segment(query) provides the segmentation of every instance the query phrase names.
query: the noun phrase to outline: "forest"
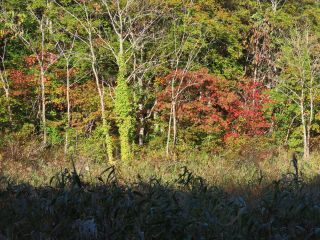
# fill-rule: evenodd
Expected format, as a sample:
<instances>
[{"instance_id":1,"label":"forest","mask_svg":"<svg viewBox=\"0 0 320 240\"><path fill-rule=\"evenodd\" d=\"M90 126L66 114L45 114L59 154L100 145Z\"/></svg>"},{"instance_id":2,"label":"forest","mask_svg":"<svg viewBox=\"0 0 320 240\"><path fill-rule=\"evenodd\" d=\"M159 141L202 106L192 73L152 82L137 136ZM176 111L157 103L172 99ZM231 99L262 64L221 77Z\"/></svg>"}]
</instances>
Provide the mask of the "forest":
<instances>
[{"instance_id":1,"label":"forest","mask_svg":"<svg viewBox=\"0 0 320 240\"><path fill-rule=\"evenodd\" d=\"M0 239L248 239L320 239L320 55L320 0L16 0L0 0Z\"/></svg>"}]
</instances>

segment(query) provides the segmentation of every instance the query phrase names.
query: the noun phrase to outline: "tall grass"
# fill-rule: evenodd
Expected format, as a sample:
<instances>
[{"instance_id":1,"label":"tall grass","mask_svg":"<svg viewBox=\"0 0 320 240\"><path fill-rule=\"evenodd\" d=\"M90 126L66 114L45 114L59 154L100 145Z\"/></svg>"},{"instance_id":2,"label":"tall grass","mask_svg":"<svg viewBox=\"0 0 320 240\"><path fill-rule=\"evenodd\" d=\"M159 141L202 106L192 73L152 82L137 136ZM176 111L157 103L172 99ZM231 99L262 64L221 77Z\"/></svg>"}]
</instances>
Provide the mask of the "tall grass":
<instances>
[{"instance_id":1,"label":"tall grass","mask_svg":"<svg viewBox=\"0 0 320 240\"><path fill-rule=\"evenodd\" d=\"M0 166L0 239L320 239L320 182L318 178L320 159L316 152L308 162L299 161L297 165L292 164L290 153L280 151L274 155L264 154L272 151L264 147L263 152L255 150L227 152L223 155L215 155L195 150L182 152L173 159L165 158L160 151L146 151L130 163L122 163L118 161L116 167L109 166L103 157L79 152L66 157L61 148L42 149L33 147L26 142L18 146L10 145L1 153Z\"/></svg>"},{"instance_id":2,"label":"tall grass","mask_svg":"<svg viewBox=\"0 0 320 240\"><path fill-rule=\"evenodd\" d=\"M146 176L139 175L129 182L121 177L122 171L113 167L109 167L91 179L90 183L85 181L80 174L72 170L64 170L51 177L49 186L34 187L26 183L17 184L2 176L1 181L0 204L0 236L6 239L315 239L320 237L320 215L318 178L307 182L293 171L286 174L281 178L262 187L261 178L251 178L252 189L261 186L258 193L252 192L248 189L243 188L238 192L230 192L217 185L210 184L203 178L194 174L186 167L176 169L177 174L170 177L170 181L155 176L145 181Z\"/></svg>"}]
</instances>

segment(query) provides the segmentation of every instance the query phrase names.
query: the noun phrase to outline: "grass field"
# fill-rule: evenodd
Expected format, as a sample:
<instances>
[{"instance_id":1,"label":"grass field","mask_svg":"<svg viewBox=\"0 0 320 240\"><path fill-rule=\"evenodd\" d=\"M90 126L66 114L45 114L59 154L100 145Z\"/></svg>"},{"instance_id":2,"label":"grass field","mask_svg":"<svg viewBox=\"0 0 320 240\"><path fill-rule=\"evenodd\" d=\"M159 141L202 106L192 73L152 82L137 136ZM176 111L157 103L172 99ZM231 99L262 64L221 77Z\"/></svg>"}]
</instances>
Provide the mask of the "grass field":
<instances>
[{"instance_id":1,"label":"grass field","mask_svg":"<svg viewBox=\"0 0 320 240\"><path fill-rule=\"evenodd\" d=\"M248 161L230 155L216 156L195 151L182 154L174 159L167 159L159 154L145 154L126 164L118 162L114 168L103 162L94 160L79 154L64 160L62 150L52 149L41 152L29 153L29 161L23 159L25 152L21 153L16 159L2 158L1 164L0 223L0 239L316 239L320 238L320 198L318 168L320 160L315 154L309 162L299 161L297 168L293 166L290 154L282 153L267 159L258 159L254 162L254 156L247 156Z\"/></svg>"}]
</instances>

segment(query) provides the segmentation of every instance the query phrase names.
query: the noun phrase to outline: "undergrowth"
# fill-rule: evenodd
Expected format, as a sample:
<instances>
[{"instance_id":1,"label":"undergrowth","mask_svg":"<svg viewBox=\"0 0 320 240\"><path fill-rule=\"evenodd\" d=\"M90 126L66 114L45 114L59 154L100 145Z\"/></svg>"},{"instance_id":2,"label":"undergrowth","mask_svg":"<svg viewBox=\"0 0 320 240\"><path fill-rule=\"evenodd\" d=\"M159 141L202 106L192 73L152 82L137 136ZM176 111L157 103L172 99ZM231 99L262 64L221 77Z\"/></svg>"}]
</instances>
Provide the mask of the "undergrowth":
<instances>
[{"instance_id":1,"label":"undergrowth","mask_svg":"<svg viewBox=\"0 0 320 240\"><path fill-rule=\"evenodd\" d=\"M317 239L320 235L320 213L318 179L306 182L298 171L289 172L276 181L262 187L258 193L237 194L228 192L224 189L210 184L203 178L194 174L186 167L181 168L170 182L154 177L147 180L138 175L135 181L128 183L121 176L121 170L114 167L109 167L92 178L91 182L86 182L76 169L70 170L66 169L50 178L48 186L35 187L27 183L16 183L4 176L1 177L0 205L0 231L2 239ZM257 188L262 185L262 178L250 183Z\"/></svg>"},{"instance_id":2,"label":"undergrowth","mask_svg":"<svg viewBox=\"0 0 320 240\"><path fill-rule=\"evenodd\" d=\"M319 158L315 152L309 162L299 161L293 164L290 153L281 150L273 156L270 149L256 150L241 148L241 154L234 152L217 155L199 151L182 152L171 158L166 158L161 151L154 152L149 151L137 156L130 164L117 161L115 166L110 166L100 155L97 159L93 153L84 155L79 151L65 157L62 148L43 149L29 146L28 142L22 142L21 146L9 145L2 149L0 157L0 239L144 239L320 239L320 219Z\"/></svg>"}]
</instances>

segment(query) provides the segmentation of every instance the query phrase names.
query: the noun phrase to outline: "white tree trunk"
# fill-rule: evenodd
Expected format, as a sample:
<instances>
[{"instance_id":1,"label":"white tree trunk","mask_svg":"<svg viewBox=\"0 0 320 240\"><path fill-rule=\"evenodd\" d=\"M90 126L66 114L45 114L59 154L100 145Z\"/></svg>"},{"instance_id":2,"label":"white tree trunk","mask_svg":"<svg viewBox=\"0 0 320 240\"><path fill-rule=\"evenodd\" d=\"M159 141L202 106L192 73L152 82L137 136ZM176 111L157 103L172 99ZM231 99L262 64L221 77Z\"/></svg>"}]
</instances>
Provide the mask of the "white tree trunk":
<instances>
[{"instance_id":1,"label":"white tree trunk","mask_svg":"<svg viewBox=\"0 0 320 240\"><path fill-rule=\"evenodd\" d=\"M101 112L102 124L103 129L106 140L107 153L109 161L112 162L113 160L113 148L110 135L109 134L109 126L107 122L105 111L105 104L104 91L101 83L99 77L96 65L96 57L92 40L91 32L89 32L89 42L91 57L91 62L92 60L91 66L94 76L98 93L99 94L100 102L100 108Z\"/></svg>"},{"instance_id":2,"label":"white tree trunk","mask_svg":"<svg viewBox=\"0 0 320 240\"><path fill-rule=\"evenodd\" d=\"M310 130L308 127L307 120L306 122L305 115L305 111L304 100L301 100L300 108L301 112L301 119L303 131L303 137L304 155L304 160L308 160L310 155Z\"/></svg>"},{"instance_id":3,"label":"white tree trunk","mask_svg":"<svg viewBox=\"0 0 320 240\"><path fill-rule=\"evenodd\" d=\"M65 133L65 154L69 153L68 152L69 142L69 130L71 126L71 112L70 95L70 72L69 63L69 59L67 59L66 66L66 72L67 76L66 83L66 92L67 110L67 127Z\"/></svg>"},{"instance_id":4,"label":"white tree trunk","mask_svg":"<svg viewBox=\"0 0 320 240\"><path fill-rule=\"evenodd\" d=\"M168 129L167 138L166 151L166 155L168 158L170 151L170 147L171 133L172 117L172 115L173 109L171 105L170 117L169 118Z\"/></svg>"},{"instance_id":5,"label":"white tree trunk","mask_svg":"<svg viewBox=\"0 0 320 240\"><path fill-rule=\"evenodd\" d=\"M46 117L46 105L45 88L45 75L44 71L43 66L41 66L40 75L40 79L41 97L41 113L42 119L43 137L43 144L46 145L47 143L47 134Z\"/></svg>"}]
</instances>

